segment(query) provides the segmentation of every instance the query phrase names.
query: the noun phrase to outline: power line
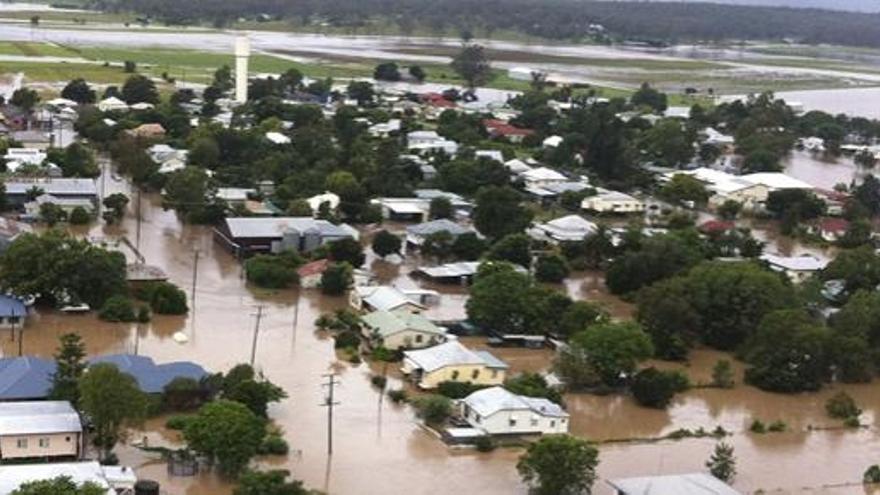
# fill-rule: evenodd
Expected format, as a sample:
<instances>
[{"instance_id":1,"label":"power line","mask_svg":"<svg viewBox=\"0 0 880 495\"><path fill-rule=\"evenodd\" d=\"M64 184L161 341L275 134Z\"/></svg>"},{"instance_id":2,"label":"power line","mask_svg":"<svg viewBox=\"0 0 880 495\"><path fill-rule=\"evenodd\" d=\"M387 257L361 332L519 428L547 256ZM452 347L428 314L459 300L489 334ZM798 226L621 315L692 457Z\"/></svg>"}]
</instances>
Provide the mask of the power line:
<instances>
[{"instance_id":1,"label":"power line","mask_svg":"<svg viewBox=\"0 0 880 495\"><path fill-rule=\"evenodd\" d=\"M327 379L327 383L321 385L324 387L328 387L328 393L321 407L328 407L328 424L327 428L328 436L328 456L332 455L332 429L333 409L335 405L339 405L341 403L334 400L334 391L335 385L339 385L341 382L337 381L337 375L333 373L321 375Z\"/></svg>"},{"instance_id":2,"label":"power line","mask_svg":"<svg viewBox=\"0 0 880 495\"><path fill-rule=\"evenodd\" d=\"M254 316L256 317L255 328L254 326L252 345L251 353L250 362L251 367L253 367L255 362L256 351L258 339L260 328L260 324L262 319L264 306L262 305L257 305L257 312Z\"/></svg>"}]
</instances>

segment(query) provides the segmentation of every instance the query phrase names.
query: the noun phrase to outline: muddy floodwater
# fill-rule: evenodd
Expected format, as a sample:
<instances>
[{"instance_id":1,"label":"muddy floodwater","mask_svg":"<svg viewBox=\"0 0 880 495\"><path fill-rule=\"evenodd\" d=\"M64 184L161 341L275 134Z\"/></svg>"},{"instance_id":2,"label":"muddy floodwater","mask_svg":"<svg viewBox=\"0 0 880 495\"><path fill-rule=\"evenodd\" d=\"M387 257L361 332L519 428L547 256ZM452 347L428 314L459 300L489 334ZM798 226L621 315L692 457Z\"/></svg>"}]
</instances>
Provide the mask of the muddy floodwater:
<instances>
[{"instance_id":1,"label":"muddy floodwater","mask_svg":"<svg viewBox=\"0 0 880 495\"><path fill-rule=\"evenodd\" d=\"M59 334L75 330L84 337L90 355L135 351L159 361L192 360L215 372L249 360L257 306L264 307L256 353L256 367L287 391L289 398L271 407L270 417L283 431L292 448L288 457L260 459L261 465L286 468L309 486L335 494L398 495L447 493L503 495L527 493L514 467L522 450L503 448L487 454L450 449L418 425L409 409L381 399L368 377L379 370L366 363L354 365L339 361L329 336L316 332L312 323L319 314L345 306L345 299L324 297L314 291L256 291L245 285L239 263L213 242L209 228L181 225L172 212L163 212L156 197L144 196L140 248L149 263L164 267L174 281L189 293L193 282L195 250L199 250L194 309L187 317L158 317L145 325L105 324L92 315L70 316L43 310L28 323L23 344L24 354L51 356ZM858 483L866 466L880 461L875 417L880 409L880 387L874 384L845 387L865 411L862 429L844 430L824 415L824 402L837 388L810 395L788 396L768 394L739 384L734 390L697 389L680 396L666 412L640 408L627 396L566 395L573 434L601 442L599 473L602 478L700 471L715 442L713 438L649 441L681 428L712 430L719 425L734 433L727 439L736 449L739 475L735 486L745 492L795 493L808 488L814 493L863 493ZM209 473L192 478L168 478L164 463L126 443L117 448L123 463L134 466L141 477L157 479L168 494L227 495L233 487ZM463 287L426 285L408 275L414 260L393 263L370 258L368 264L381 282L443 290L444 302L430 311L438 318L462 317L467 294ZM574 297L604 302L616 317L629 317L632 307L606 294L600 274L586 273L571 279L564 288ZM492 349L515 370L541 371L547 369L553 353L548 350ZM327 410L319 405L323 399L322 374L337 372L341 383L335 394L340 403L334 412L334 455L327 459ZM162 417L129 434L128 442L147 440L148 445L179 446L177 434L164 429ZM712 365L725 355L710 351L698 351L684 368L696 384L708 381ZM111 240L123 235L136 242L136 222L131 214L120 228L93 227L87 234ZM753 419L786 421L789 432L754 436L746 430ZM16 355L19 344L0 332L0 347L5 355ZM127 188L109 178L102 187L107 194ZM402 386L396 370L389 371L391 389ZM485 346L483 339L467 338L464 343L476 348ZM171 336L179 330L190 338L180 345ZM607 495L611 491L600 480L594 492Z\"/></svg>"}]
</instances>

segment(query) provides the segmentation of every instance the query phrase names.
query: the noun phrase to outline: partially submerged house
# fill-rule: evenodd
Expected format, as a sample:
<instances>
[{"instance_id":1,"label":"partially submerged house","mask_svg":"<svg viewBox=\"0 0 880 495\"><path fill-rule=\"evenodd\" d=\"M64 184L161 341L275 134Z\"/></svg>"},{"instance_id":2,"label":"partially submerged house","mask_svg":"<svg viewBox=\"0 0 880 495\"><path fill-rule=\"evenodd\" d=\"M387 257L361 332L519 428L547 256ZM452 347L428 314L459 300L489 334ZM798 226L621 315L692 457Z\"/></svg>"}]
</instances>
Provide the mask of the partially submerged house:
<instances>
[{"instance_id":1,"label":"partially submerged house","mask_svg":"<svg viewBox=\"0 0 880 495\"><path fill-rule=\"evenodd\" d=\"M622 192L610 190L599 190L596 195L586 197L582 200L581 207L584 210L600 213L622 214L639 213L643 213L646 208L645 202L631 195Z\"/></svg>"},{"instance_id":2,"label":"partially submerged house","mask_svg":"<svg viewBox=\"0 0 880 495\"><path fill-rule=\"evenodd\" d=\"M529 397L515 394L500 386L495 386L471 393L459 402L459 415L474 428L479 429L490 435L520 435L563 434L568 432L570 415L557 404L545 398Z\"/></svg>"},{"instance_id":3,"label":"partially submerged house","mask_svg":"<svg viewBox=\"0 0 880 495\"><path fill-rule=\"evenodd\" d=\"M78 459L83 451L83 429L80 417L68 401L27 401L23 402L0 402L0 461L35 458L44 459Z\"/></svg>"},{"instance_id":4,"label":"partially submerged house","mask_svg":"<svg viewBox=\"0 0 880 495\"><path fill-rule=\"evenodd\" d=\"M422 389L435 389L440 383L448 381L467 382L478 385L499 385L504 382L508 368L507 364L497 358L487 351L474 351L467 348L457 340L451 340L442 344L425 349L405 351L402 369L403 373Z\"/></svg>"},{"instance_id":5,"label":"partially submerged house","mask_svg":"<svg viewBox=\"0 0 880 495\"><path fill-rule=\"evenodd\" d=\"M615 490L616 495L741 495L740 493L715 477L705 473L688 473L690 474L664 475L637 477L608 480L608 484Z\"/></svg>"},{"instance_id":6,"label":"partially submerged house","mask_svg":"<svg viewBox=\"0 0 880 495\"><path fill-rule=\"evenodd\" d=\"M598 229L596 224L578 215L570 215L558 218L545 223L536 223L528 231L529 235L534 239L553 243L582 241L595 234Z\"/></svg>"},{"instance_id":7,"label":"partially submerged house","mask_svg":"<svg viewBox=\"0 0 880 495\"><path fill-rule=\"evenodd\" d=\"M829 262L812 255L792 256L784 256L775 254L765 253L759 258L763 261L766 262L770 269L780 273L784 273L793 283L801 283L820 271L825 269Z\"/></svg>"},{"instance_id":8,"label":"partially submerged house","mask_svg":"<svg viewBox=\"0 0 880 495\"><path fill-rule=\"evenodd\" d=\"M358 311L395 311L404 309L410 312L419 312L427 309L426 303L432 299L439 297L438 292L426 290L404 291L392 286L357 286L349 293L349 304Z\"/></svg>"},{"instance_id":9,"label":"partially submerged house","mask_svg":"<svg viewBox=\"0 0 880 495\"><path fill-rule=\"evenodd\" d=\"M459 224L448 219L438 219L406 227L406 240L407 244L418 247L422 246L429 236L442 232L447 232L454 238L467 233L476 233L472 227L466 227Z\"/></svg>"},{"instance_id":10,"label":"partially submerged house","mask_svg":"<svg viewBox=\"0 0 880 495\"><path fill-rule=\"evenodd\" d=\"M297 272L299 279L299 286L306 289L313 289L319 287L324 272L330 264L329 260L325 259L321 259L306 264L298 268Z\"/></svg>"},{"instance_id":11,"label":"partially submerged house","mask_svg":"<svg viewBox=\"0 0 880 495\"><path fill-rule=\"evenodd\" d=\"M14 179L5 181L6 193L7 200L12 207L19 208L29 201L30 197L34 197L44 194L63 200L89 200L95 209L98 204L98 193L95 179L75 178L52 178L50 179Z\"/></svg>"},{"instance_id":12,"label":"partially submerged house","mask_svg":"<svg viewBox=\"0 0 880 495\"><path fill-rule=\"evenodd\" d=\"M31 356L23 356L21 357L12 357L0 358L0 401L16 401L45 399L48 395L52 385L52 377L56 369L56 362L52 360Z\"/></svg>"},{"instance_id":13,"label":"partially submerged house","mask_svg":"<svg viewBox=\"0 0 880 495\"><path fill-rule=\"evenodd\" d=\"M392 350L422 348L438 344L445 339L446 329L436 325L422 314L410 312L405 308L401 308L394 311L375 311L362 317L362 333L373 347L382 347Z\"/></svg>"},{"instance_id":14,"label":"partially submerged house","mask_svg":"<svg viewBox=\"0 0 880 495\"><path fill-rule=\"evenodd\" d=\"M184 361L156 364L151 357L128 354L116 354L96 357L89 361L89 366L100 363L109 363L115 365L122 372L133 376L143 392L149 394L159 394L163 392L165 386L177 378L188 378L198 381L208 375L207 371L199 365L192 362Z\"/></svg>"},{"instance_id":15,"label":"partially submerged house","mask_svg":"<svg viewBox=\"0 0 880 495\"><path fill-rule=\"evenodd\" d=\"M78 486L87 483L92 483L106 490L106 495L135 495L134 487L138 480L136 474L130 467L122 466L103 466L96 461L86 462L54 463L39 463L23 465L0 466L0 494L10 494L25 484L37 481L51 480L61 477L66 477Z\"/></svg>"},{"instance_id":16,"label":"partially submerged house","mask_svg":"<svg viewBox=\"0 0 880 495\"><path fill-rule=\"evenodd\" d=\"M335 225L325 220L321 220L310 217L234 217L225 219L224 223L214 229L215 239L234 253L240 256L258 253L279 253L284 251L309 252L327 243L346 238L358 238L357 231L345 224Z\"/></svg>"}]
</instances>

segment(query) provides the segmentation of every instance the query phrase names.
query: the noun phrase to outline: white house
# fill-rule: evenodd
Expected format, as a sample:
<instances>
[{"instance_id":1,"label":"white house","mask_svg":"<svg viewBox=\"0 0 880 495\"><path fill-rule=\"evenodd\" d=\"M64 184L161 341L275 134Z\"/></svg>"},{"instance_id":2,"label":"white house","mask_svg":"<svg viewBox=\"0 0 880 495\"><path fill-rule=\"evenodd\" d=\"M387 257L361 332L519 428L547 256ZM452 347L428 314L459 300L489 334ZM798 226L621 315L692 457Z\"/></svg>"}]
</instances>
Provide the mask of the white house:
<instances>
[{"instance_id":1,"label":"white house","mask_svg":"<svg viewBox=\"0 0 880 495\"><path fill-rule=\"evenodd\" d=\"M473 427L482 430L491 435L506 435L563 434L569 431L569 414L558 405L547 399L517 395L500 386L495 386L474 392L459 402L461 417Z\"/></svg>"},{"instance_id":2,"label":"white house","mask_svg":"<svg viewBox=\"0 0 880 495\"><path fill-rule=\"evenodd\" d=\"M265 138L272 143L276 145L286 145L292 143L291 138L279 132L271 131L265 133Z\"/></svg>"},{"instance_id":3,"label":"white house","mask_svg":"<svg viewBox=\"0 0 880 495\"><path fill-rule=\"evenodd\" d=\"M556 148L561 145L564 139L563 137L557 135L553 135L544 139L542 143L542 148Z\"/></svg>"},{"instance_id":4,"label":"white house","mask_svg":"<svg viewBox=\"0 0 880 495\"><path fill-rule=\"evenodd\" d=\"M407 134L407 145L409 150L416 153L438 151L443 152L449 155L453 155L457 153L458 149L458 143L444 138L438 135L436 131L414 131Z\"/></svg>"},{"instance_id":5,"label":"white house","mask_svg":"<svg viewBox=\"0 0 880 495\"><path fill-rule=\"evenodd\" d=\"M112 96L98 102L97 106L99 110L103 112L120 111L126 111L130 108L125 102L118 98Z\"/></svg>"},{"instance_id":6,"label":"white house","mask_svg":"<svg viewBox=\"0 0 880 495\"><path fill-rule=\"evenodd\" d=\"M608 480L608 484L614 489L616 495L742 495L737 491L708 473L691 473L688 474L649 476L628 478Z\"/></svg>"},{"instance_id":7,"label":"white house","mask_svg":"<svg viewBox=\"0 0 880 495\"><path fill-rule=\"evenodd\" d=\"M68 401L35 401L31 402L0 402L0 460L5 461L16 459L39 458L78 458L82 452L82 424L79 416Z\"/></svg>"},{"instance_id":8,"label":"white house","mask_svg":"<svg viewBox=\"0 0 880 495\"><path fill-rule=\"evenodd\" d=\"M47 153L43 150L32 148L8 148L3 158L7 162L17 162L21 164L36 165L42 164L47 159Z\"/></svg>"},{"instance_id":9,"label":"white house","mask_svg":"<svg viewBox=\"0 0 880 495\"><path fill-rule=\"evenodd\" d=\"M363 335L374 346L380 346L392 350L422 348L435 345L445 340L446 329L436 325L421 314L411 312L406 309L399 309L395 311L376 311L363 316L361 320L363 324L362 331Z\"/></svg>"},{"instance_id":10,"label":"white house","mask_svg":"<svg viewBox=\"0 0 880 495\"><path fill-rule=\"evenodd\" d=\"M789 189L814 189L811 185L785 174L776 172L756 173L738 176L708 168L698 168L690 171L674 171L664 175L663 180L669 180L676 175L681 174L688 175L704 183L707 190L713 194L709 201L712 206L718 206L729 200L740 203L745 209L754 210L763 208L770 193L774 191Z\"/></svg>"},{"instance_id":11,"label":"white house","mask_svg":"<svg viewBox=\"0 0 880 495\"><path fill-rule=\"evenodd\" d=\"M510 173L517 176L529 171L533 169L525 162L519 159L513 159L508 161L504 164Z\"/></svg>"},{"instance_id":12,"label":"white house","mask_svg":"<svg viewBox=\"0 0 880 495\"><path fill-rule=\"evenodd\" d=\"M735 141L735 137L724 134L711 127L708 127L701 132L705 136L704 143L720 147L725 147L734 145Z\"/></svg>"},{"instance_id":13,"label":"white house","mask_svg":"<svg viewBox=\"0 0 880 495\"><path fill-rule=\"evenodd\" d=\"M799 144L807 151L816 153L820 153L826 151L826 148L824 139L817 137L814 136L810 137L800 138Z\"/></svg>"},{"instance_id":14,"label":"white house","mask_svg":"<svg viewBox=\"0 0 880 495\"><path fill-rule=\"evenodd\" d=\"M25 484L37 481L50 480L60 477L67 477L78 486L87 483L93 483L105 490L106 495L134 495L134 486L138 480L135 473L130 467L122 466L102 466L96 460L87 462L51 463L41 463L18 465L0 466L0 494L10 494Z\"/></svg>"},{"instance_id":15,"label":"white house","mask_svg":"<svg viewBox=\"0 0 880 495\"><path fill-rule=\"evenodd\" d=\"M601 213L640 213L645 211L646 207L645 202L633 196L622 192L609 190L599 190L598 194L584 198L581 204L581 209Z\"/></svg>"},{"instance_id":16,"label":"white house","mask_svg":"<svg viewBox=\"0 0 880 495\"><path fill-rule=\"evenodd\" d=\"M819 258L812 255L797 256L791 257L765 253L759 259L765 261L772 270L786 274L792 282L797 283L803 282L814 274L822 270L828 265L828 261Z\"/></svg>"},{"instance_id":17,"label":"white house","mask_svg":"<svg viewBox=\"0 0 880 495\"><path fill-rule=\"evenodd\" d=\"M388 137L392 133L401 131L401 119L390 119L389 121L375 124L369 127L368 132L375 137Z\"/></svg>"},{"instance_id":18,"label":"white house","mask_svg":"<svg viewBox=\"0 0 880 495\"><path fill-rule=\"evenodd\" d=\"M322 204L328 203L330 209L334 210L338 207L341 200L339 196L330 192L324 192L326 193L313 196L306 200L313 212L313 213L317 214Z\"/></svg>"},{"instance_id":19,"label":"white house","mask_svg":"<svg viewBox=\"0 0 880 495\"><path fill-rule=\"evenodd\" d=\"M525 181L527 187L542 187L554 184L565 182L569 180L566 176L554 170L544 167L539 167L537 168L533 168L518 175Z\"/></svg>"},{"instance_id":20,"label":"white house","mask_svg":"<svg viewBox=\"0 0 880 495\"><path fill-rule=\"evenodd\" d=\"M424 295L420 293L411 295L392 286L357 286L350 292L349 299L349 304L354 308L358 310L385 311L396 311L402 309L412 312L417 312L425 310L427 306L415 299Z\"/></svg>"},{"instance_id":21,"label":"white house","mask_svg":"<svg viewBox=\"0 0 880 495\"><path fill-rule=\"evenodd\" d=\"M554 243L563 242L571 242L582 241L594 234L598 228L596 224L585 219L578 215L569 215L567 216L558 218L545 223L538 223L533 225L528 232L531 237L535 239Z\"/></svg>"},{"instance_id":22,"label":"white house","mask_svg":"<svg viewBox=\"0 0 880 495\"><path fill-rule=\"evenodd\" d=\"M504 163L504 158L502 152L499 150L478 150L474 153L476 158L487 158L496 161L500 163Z\"/></svg>"},{"instance_id":23,"label":"white house","mask_svg":"<svg viewBox=\"0 0 880 495\"><path fill-rule=\"evenodd\" d=\"M476 232L473 228L460 225L448 219L438 219L406 227L406 242L414 246L422 246L429 236L442 232L447 232L454 238L464 234Z\"/></svg>"}]
</instances>

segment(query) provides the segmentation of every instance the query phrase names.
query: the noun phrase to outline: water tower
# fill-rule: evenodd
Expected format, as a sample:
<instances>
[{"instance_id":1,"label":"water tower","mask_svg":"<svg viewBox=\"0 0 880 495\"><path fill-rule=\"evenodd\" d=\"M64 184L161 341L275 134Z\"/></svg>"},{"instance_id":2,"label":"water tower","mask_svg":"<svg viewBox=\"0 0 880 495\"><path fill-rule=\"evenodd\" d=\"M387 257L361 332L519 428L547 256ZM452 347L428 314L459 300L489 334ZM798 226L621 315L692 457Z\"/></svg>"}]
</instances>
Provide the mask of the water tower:
<instances>
[{"instance_id":1,"label":"water tower","mask_svg":"<svg viewBox=\"0 0 880 495\"><path fill-rule=\"evenodd\" d=\"M248 37L243 35L236 37L234 50L236 62L235 81L235 100L239 103L246 103L248 95L248 61L250 53L250 43Z\"/></svg>"}]
</instances>

